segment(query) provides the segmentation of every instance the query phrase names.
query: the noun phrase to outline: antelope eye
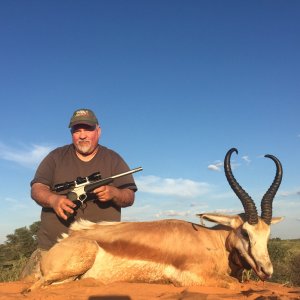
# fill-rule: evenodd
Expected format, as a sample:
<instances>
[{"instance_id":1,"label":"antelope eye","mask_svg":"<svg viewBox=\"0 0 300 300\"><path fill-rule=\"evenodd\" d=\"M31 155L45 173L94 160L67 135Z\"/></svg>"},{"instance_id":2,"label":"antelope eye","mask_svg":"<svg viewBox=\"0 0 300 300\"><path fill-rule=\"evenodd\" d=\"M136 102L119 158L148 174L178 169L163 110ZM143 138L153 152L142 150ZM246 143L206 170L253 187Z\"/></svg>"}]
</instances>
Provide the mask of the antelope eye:
<instances>
[{"instance_id":1,"label":"antelope eye","mask_svg":"<svg viewBox=\"0 0 300 300\"><path fill-rule=\"evenodd\" d=\"M246 239L249 239L249 236L246 230L241 230L241 232L242 236Z\"/></svg>"}]
</instances>

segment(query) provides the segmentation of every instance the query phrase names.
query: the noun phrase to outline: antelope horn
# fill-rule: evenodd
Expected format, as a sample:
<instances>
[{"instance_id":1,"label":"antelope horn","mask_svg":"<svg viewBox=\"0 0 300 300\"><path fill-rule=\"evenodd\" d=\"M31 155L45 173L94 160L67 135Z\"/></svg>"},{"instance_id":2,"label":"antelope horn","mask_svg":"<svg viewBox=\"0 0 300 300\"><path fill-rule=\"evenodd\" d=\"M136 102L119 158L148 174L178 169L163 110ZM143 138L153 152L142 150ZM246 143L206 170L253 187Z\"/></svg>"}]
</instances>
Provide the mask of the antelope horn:
<instances>
[{"instance_id":1,"label":"antelope horn","mask_svg":"<svg viewBox=\"0 0 300 300\"><path fill-rule=\"evenodd\" d=\"M281 183L282 178L283 174L282 166L280 162L275 156L268 154L264 156L271 159L275 162L276 166L276 174L274 179L271 185L268 190L263 197L261 203L261 213L262 211L261 217L264 221L265 223L269 225L271 224L272 214L272 203L275 196Z\"/></svg>"},{"instance_id":2,"label":"antelope horn","mask_svg":"<svg viewBox=\"0 0 300 300\"><path fill-rule=\"evenodd\" d=\"M231 148L227 153L224 160L224 169L227 180L232 189L240 200L244 208L245 213L246 215L246 219L249 224L253 225L258 223L258 215L256 207L254 202L250 196L243 189L239 184L233 175L230 164L230 159L233 152L236 152L238 155L238 150L235 148Z\"/></svg>"}]
</instances>

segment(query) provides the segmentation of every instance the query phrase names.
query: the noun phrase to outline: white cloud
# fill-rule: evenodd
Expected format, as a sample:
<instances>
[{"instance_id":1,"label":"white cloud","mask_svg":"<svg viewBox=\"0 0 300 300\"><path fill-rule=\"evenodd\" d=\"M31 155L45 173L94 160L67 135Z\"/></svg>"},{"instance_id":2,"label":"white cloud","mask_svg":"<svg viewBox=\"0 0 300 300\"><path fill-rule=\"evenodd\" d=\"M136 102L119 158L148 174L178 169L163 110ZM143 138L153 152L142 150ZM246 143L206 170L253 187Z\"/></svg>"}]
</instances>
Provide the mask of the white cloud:
<instances>
[{"instance_id":1,"label":"white cloud","mask_svg":"<svg viewBox=\"0 0 300 300\"><path fill-rule=\"evenodd\" d=\"M4 202L8 203L5 205L10 208L9 209L13 210L17 210L26 208L26 205L18 200L12 198L8 198L8 197L4 199Z\"/></svg>"},{"instance_id":2,"label":"white cloud","mask_svg":"<svg viewBox=\"0 0 300 300\"><path fill-rule=\"evenodd\" d=\"M297 209L300 209L300 203L299 201L295 201L291 200L290 201L282 200L277 200L276 202L275 200L273 206L282 209L292 209L294 212L299 210Z\"/></svg>"},{"instance_id":3,"label":"white cloud","mask_svg":"<svg viewBox=\"0 0 300 300\"><path fill-rule=\"evenodd\" d=\"M20 147L17 149L7 146L2 143L0 143L0 159L14 162L20 165L27 167L35 168L37 165L54 147L48 146L37 145L23 146L23 149Z\"/></svg>"},{"instance_id":4,"label":"white cloud","mask_svg":"<svg viewBox=\"0 0 300 300\"><path fill-rule=\"evenodd\" d=\"M231 161L231 166L232 170L233 170L240 166L240 164L233 161L232 163Z\"/></svg>"},{"instance_id":5,"label":"white cloud","mask_svg":"<svg viewBox=\"0 0 300 300\"><path fill-rule=\"evenodd\" d=\"M178 179L166 178L162 178L155 176L142 176L136 179L136 181L140 192L172 196L183 197L196 197L208 193L210 190L210 185L206 183L193 181L192 180L179 178Z\"/></svg>"},{"instance_id":6,"label":"white cloud","mask_svg":"<svg viewBox=\"0 0 300 300\"><path fill-rule=\"evenodd\" d=\"M215 200L219 200L223 201L225 198L225 200L229 199L236 198L236 197L232 191L227 191L229 192L216 192L210 195L210 198Z\"/></svg>"},{"instance_id":7,"label":"white cloud","mask_svg":"<svg viewBox=\"0 0 300 300\"><path fill-rule=\"evenodd\" d=\"M161 211L156 214L155 217L159 218L166 217L187 217L191 216L192 213L188 210L189 211L178 211L172 210L168 210L166 211Z\"/></svg>"},{"instance_id":8,"label":"white cloud","mask_svg":"<svg viewBox=\"0 0 300 300\"><path fill-rule=\"evenodd\" d=\"M279 195L283 197L295 196L299 196L300 192L300 188L294 188L294 189L283 191L278 192L278 196Z\"/></svg>"},{"instance_id":9,"label":"white cloud","mask_svg":"<svg viewBox=\"0 0 300 300\"><path fill-rule=\"evenodd\" d=\"M242 207L241 209L228 208L229 209L217 209L216 208L215 213L219 214L223 214L227 215L232 214L238 214L242 212L243 211Z\"/></svg>"},{"instance_id":10,"label":"white cloud","mask_svg":"<svg viewBox=\"0 0 300 300\"><path fill-rule=\"evenodd\" d=\"M210 170L214 171L218 171L219 172L223 171L222 166L223 168L224 163L219 160L211 164L209 164L207 168ZM234 160L230 163L232 170L233 170L239 166L240 166L240 164L235 162ZM248 163L250 163L250 158L249 160L248 156L243 156L242 159L246 161Z\"/></svg>"},{"instance_id":11,"label":"white cloud","mask_svg":"<svg viewBox=\"0 0 300 300\"><path fill-rule=\"evenodd\" d=\"M208 165L208 169L213 171L217 171L220 172L221 170L222 165L223 167L223 162L219 161L216 161L215 163Z\"/></svg>"},{"instance_id":12,"label":"white cloud","mask_svg":"<svg viewBox=\"0 0 300 300\"><path fill-rule=\"evenodd\" d=\"M246 155L241 157L243 158L242 159L248 164L252 161L248 158L250 157Z\"/></svg>"}]
</instances>

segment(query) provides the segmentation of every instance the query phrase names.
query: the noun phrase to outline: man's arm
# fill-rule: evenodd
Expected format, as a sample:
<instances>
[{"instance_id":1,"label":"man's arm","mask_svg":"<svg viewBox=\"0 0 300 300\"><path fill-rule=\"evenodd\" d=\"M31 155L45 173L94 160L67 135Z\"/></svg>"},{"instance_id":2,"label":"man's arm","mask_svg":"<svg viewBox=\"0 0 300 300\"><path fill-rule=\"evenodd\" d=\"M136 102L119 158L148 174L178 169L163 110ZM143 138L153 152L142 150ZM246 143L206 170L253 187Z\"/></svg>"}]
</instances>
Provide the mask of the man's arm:
<instances>
[{"instance_id":1,"label":"man's arm","mask_svg":"<svg viewBox=\"0 0 300 300\"><path fill-rule=\"evenodd\" d=\"M46 185L41 183L34 183L31 188L31 196L33 200L34 200L40 205L44 207L52 208L58 216L65 220L67 220L67 216L66 216L64 211L68 212L72 214L74 212L72 208L76 207L76 205L64 195L60 195L55 193L50 190L49 186Z\"/></svg>"}]
</instances>

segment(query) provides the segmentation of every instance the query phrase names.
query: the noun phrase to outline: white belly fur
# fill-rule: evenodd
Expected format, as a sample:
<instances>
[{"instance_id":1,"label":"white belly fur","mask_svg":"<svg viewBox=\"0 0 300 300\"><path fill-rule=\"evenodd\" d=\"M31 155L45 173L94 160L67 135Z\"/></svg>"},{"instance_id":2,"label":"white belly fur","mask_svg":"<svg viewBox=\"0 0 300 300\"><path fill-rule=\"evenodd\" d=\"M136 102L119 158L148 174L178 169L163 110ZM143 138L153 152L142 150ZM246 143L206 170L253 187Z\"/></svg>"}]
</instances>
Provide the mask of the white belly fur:
<instances>
[{"instance_id":1,"label":"white belly fur","mask_svg":"<svg viewBox=\"0 0 300 300\"><path fill-rule=\"evenodd\" d=\"M178 286L201 285L203 284L203 279L193 272L185 270L180 270L171 265L168 265L161 263L135 259L129 259L124 257L114 256L99 247L94 264L81 278L92 278L99 279L102 283L106 284L114 282L126 281L127 282L172 283Z\"/></svg>"}]
</instances>

